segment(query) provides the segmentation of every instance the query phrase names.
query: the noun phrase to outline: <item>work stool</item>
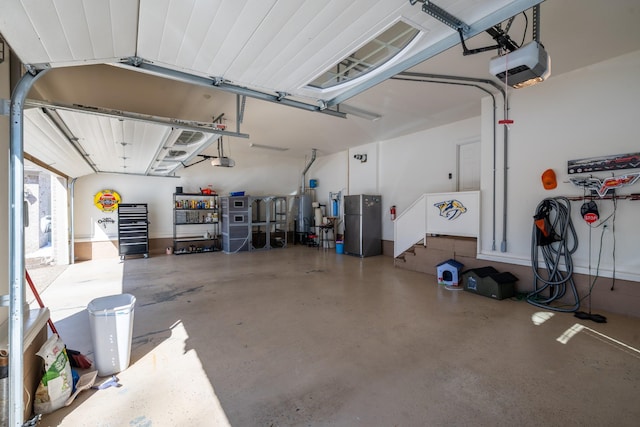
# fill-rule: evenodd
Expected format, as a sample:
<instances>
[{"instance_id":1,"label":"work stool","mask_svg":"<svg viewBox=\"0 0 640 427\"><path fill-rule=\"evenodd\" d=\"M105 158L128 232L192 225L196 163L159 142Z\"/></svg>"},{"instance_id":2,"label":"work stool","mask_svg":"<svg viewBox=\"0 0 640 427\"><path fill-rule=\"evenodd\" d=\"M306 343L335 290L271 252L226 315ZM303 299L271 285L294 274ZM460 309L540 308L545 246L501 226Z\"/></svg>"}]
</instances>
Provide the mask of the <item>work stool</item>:
<instances>
[{"instance_id":1,"label":"work stool","mask_svg":"<svg viewBox=\"0 0 640 427\"><path fill-rule=\"evenodd\" d=\"M320 245L325 249L331 249L331 242L335 240L334 229L334 223L327 223L319 226L319 234L321 234L320 239Z\"/></svg>"},{"instance_id":2,"label":"work stool","mask_svg":"<svg viewBox=\"0 0 640 427\"><path fill-rule=\"evenodd\" d=\"M311 247L315 247L319 246L318 241L318 235L314 233L309 233L306 240L307 242L307 246Z\"/></svg>"}]
</instances>

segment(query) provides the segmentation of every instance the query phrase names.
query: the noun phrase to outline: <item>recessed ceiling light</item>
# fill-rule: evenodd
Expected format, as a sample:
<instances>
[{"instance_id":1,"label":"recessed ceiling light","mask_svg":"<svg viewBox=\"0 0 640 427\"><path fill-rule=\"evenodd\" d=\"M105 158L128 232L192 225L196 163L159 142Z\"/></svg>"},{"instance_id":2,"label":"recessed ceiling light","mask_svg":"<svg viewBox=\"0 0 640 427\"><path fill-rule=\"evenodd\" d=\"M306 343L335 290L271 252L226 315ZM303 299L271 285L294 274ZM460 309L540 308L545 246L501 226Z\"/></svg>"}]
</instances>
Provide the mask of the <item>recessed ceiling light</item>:
<instances>
[{"instance_id":1,"label":"recessed ceiling light","mask_svg":"<svg viewBox=\"0 0 640 427\"><path fill-rule=\"evenodd\" d=\"M341 112L368 120L375 121L383 117L379 114L372 112L356 107L345 104L339 104L338 109Z\"/></svg>"},{"instance_id":2,"label":"recessed ceiling light","mask_svg":"<svg viewBox=\"0 0 640 427\"><path fill-rule=\"evenodd\" d=\"M289 148L273 146L260 144L250 143L249 146L253 148L259 148L277 151L287 151Z\"/></svg>"}]
</instances>

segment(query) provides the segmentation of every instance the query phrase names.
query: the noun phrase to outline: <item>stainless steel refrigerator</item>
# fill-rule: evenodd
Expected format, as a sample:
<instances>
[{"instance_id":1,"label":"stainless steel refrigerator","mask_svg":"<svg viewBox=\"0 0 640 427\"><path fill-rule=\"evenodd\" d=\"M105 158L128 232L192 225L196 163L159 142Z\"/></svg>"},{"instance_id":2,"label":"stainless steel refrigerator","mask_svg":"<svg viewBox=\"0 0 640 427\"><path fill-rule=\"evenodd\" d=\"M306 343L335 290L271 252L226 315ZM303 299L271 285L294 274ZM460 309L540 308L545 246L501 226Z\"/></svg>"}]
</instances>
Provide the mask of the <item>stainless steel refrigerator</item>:
<instances>
[{"instance_id":1,"label":"stainless steel refrigerator","mask_svg":"<svg viewBox=\"0 0 640 427\"><path fill-rule=\"evenodd\" d=\"M344 251L348 254L363 257L378 255L382 254L382 215L381 196L377 195L351 195L344 197Z\"/></svg>"}]
</instances>

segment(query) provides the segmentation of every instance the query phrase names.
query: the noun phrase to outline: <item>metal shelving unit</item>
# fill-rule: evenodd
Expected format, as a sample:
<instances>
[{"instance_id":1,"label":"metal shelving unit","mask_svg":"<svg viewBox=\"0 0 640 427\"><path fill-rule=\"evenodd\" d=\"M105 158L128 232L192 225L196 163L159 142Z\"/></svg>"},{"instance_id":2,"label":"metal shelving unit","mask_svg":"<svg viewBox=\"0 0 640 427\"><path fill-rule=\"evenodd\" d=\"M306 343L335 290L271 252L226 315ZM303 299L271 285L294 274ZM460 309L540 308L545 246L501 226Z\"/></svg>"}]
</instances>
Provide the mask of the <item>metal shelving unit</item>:
<instances>
[{"instance_id":1,"label":"metal shelving unit","mask_svg":"<svg viewBox=\"0 0 640 427\"><path fill-rule=\"evenodd\" d=\"M241 251L252 251L287 247L287 198L283 196L266 196L260 197L250 196L221 197L221 210L223 219L222 234L222 248L225 253L233 253Z\"/></svg>"},{"instance_id":2,"label":"metal shelving unit","mask_svg":"<svg viewBox=\"0 0 640 427\"><path fill-rule=\"evenodd\" d=\"M287 241L287 198L284 196L267 196L263 197L249 197L251 217L251 224L250 222L251 233L250 250L259 250L286 247Z\"/></svg>"},{"instance_id":3,"label":"metal shelving unit","mask_svg":"<svg viewBox=\"0 0 640 427\"><path fill-rule=\"evenodd\" d=\"M174 216L173 223L173 253L177 255L208 252L219 250L220 223L218 199L218 194L207 195L199 193L173 193L174 206L173 211Z\"/></svg>"},{"instance_id":4,"label":"metal shelving unit","mask_svg":"<svg viewBox=\"0 0 640 427\"><path fill-rule=\"evenodd\" d=\"M149 254L148 227L148 213L147 204L126 204L120 203L118 206L118 243L120 259L124 261L125 255L142 254L146 259Z\"/></svg>"}]
</instances>

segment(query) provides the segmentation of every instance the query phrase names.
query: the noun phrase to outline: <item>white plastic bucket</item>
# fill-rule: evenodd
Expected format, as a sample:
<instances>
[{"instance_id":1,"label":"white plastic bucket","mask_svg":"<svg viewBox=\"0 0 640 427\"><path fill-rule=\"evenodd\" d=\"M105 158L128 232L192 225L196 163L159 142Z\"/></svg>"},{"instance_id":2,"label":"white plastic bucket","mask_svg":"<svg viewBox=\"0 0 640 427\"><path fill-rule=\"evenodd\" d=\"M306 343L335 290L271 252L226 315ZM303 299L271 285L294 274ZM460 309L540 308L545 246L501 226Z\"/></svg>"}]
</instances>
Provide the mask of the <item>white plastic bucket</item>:
<instances>
[{"instance_id":1,"label":"white plastic bucket","mask_svg":"<svg viewBox=\"0 0 640 427\"><path fill-rule=\"evenodd\" d=\"M129 366L134 316L135 296L128 294L121 294L97 298L91 301L87 306L94 350L94 362L100 376L108 376L124 370Z\"/></svg>"}]
</instances>

